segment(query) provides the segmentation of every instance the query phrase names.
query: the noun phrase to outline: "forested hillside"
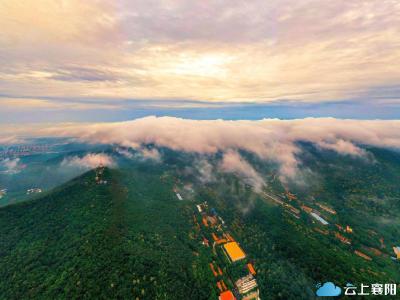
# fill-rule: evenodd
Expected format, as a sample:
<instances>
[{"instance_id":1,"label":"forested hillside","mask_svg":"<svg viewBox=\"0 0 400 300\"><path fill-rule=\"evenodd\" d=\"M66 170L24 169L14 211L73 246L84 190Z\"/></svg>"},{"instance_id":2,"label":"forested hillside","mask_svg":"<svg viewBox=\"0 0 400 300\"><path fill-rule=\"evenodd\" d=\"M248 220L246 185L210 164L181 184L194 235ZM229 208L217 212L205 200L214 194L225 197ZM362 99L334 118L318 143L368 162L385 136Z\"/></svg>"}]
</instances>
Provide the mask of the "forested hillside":
<instances>
[{"instance_id":1,"label":"forested hillside","mask_svg":"<svg viewBox=\"0 0 400 300\"><path fill-rule=\"evenodd\" d=\"M225 221L224 228L233 235L257 270L257 281L261 299L315 299L315 284L333 280L337 285L399 282L400 278L400 264L394 259L392 247L398 243L399 225L399 197L400 161L398 153L375 149L369 149L373 156L369 161L343 157L305 145L301 168L309 170L303 185L294 183L285 186L276 179L274 166L259 163L254 157L247 157L264 178L266 183L262 190L256 190L238 175L214 172L211 180L205 181L194 156L163 149L163 163L120 157L118 168L97 168L82 175L34 200L0 208L0 299L202 299L218 299L219 292L214 276L209 267L210 262L220 260L216 253L205 246L199 228L199 223L193 221L196 205L207 202L212 212L214 207ZM326 225L311 216L311 211L326 220ZM209 160L217 165L218 156ZM221 264L222 272L228 271Z\"/></svg>"},{"instance_id":2,"label":"forested hillside","mask_svg":"<svg viewBox=\"0 0 400 300\"><path fill-rule=\"evenodd\" d=\"M160 183L159 174L146 173L130 170L129 175L106 169L104 176L108 184L96 185L94 170L63 186L41 199L0 209L0 291L1 299L52 299L69 298L92 299L130 298L145 299L204 299L209 297L209 289L203 287L208 282L197 279L192 271L193 246L187 236L189 226L181 203L172 198L170 183Z\"/></svg>"}]
</instances>

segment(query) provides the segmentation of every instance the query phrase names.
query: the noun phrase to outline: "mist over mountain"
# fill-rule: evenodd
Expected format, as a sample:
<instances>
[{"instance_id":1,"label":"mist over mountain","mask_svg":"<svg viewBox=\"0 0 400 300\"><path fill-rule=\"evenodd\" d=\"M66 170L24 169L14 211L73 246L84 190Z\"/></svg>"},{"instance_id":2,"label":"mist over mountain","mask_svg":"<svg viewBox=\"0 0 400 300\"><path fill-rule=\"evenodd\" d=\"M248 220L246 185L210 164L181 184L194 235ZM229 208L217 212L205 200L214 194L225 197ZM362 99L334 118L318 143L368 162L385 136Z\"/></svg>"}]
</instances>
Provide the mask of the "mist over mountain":
<instances>
[{"instance_id":1,"label":"mist over mountain","mask_svg":"<svg viewBox=\"0 0 400 300\"><path fill-rule=\"evenodd\" d=\"M42 299L227 300L304 300L330 297L359 299L385 297L399 298L400 285L400 2L395 0L338 0L332 1L298 0L241 1L133 0L36 0L0 1L0 300Z\"/></svg>"},{"instance_id":2,"label":"mist over mountain","mask_svg":"<svg viewBox=\"0 0 400 300\"><path fill-rule=\"evenodd\" d=\"M3 166L17 171L0 173L0 188L8 191L0 200L1 240L0 260L2 281L0 291L7 299L68 297L88 299L96 298L183 299L217 299L220 292L208 264L213 261L220 267L227 289L235 291L235 283L226 279L240 277L240 263L220 262L221 256L202 244L202 237L212 240L208 227L198 229L196 206L206 201L224 221L224 227L246 253L246 257L256 268L257 287L261 299L313 299L317 282L333 281L343 286L350 280L354 285L363 282L395 282L399 280L399 264L391 258L394 254L392 248L398 244L400 205L400 153L389 143L391 147L379 147L349 140L355 152L322 146L309 140L293 142L296 170L293 176L282 176L282 163L273 156L264 157L260 151L255 151L257 145L269 146L258 141L209 149L209 145L203 140L201 151L183 149L185 137L173 144L175 149L149 137L148 142L134 146L125 134L125 144L104 139L94 144L93 134L78 137L91 143L77 143L77 138L54 138L31 140L22 151L18 146L3 145ZM323 218L327 226L314 218L311 212ZM33 188L42 190L28 193ZM111 139L116 137L110 132Z\"/></svg>"}]
</instances>

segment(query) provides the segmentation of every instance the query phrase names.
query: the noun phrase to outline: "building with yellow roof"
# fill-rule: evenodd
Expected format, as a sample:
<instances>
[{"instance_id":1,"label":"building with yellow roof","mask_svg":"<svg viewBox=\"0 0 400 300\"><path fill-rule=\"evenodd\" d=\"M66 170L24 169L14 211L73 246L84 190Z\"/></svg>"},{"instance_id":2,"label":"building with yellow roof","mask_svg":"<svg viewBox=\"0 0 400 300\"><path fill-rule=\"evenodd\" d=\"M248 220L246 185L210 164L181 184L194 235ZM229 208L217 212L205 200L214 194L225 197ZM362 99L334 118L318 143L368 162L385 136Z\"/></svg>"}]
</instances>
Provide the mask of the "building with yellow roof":
<instances>
[{"instance_id":1,"label":"building with yellow roof","mask_svg":"<svg viewBox=\"0 0 400 300\"><path fill-rule=\"evenodd\" d=\"M245 258L246 256L242 249L240 247L237 242L230 242L223 245L225 251L229 258L231 262L234 262Z\"/></svg>"}]
</instances>

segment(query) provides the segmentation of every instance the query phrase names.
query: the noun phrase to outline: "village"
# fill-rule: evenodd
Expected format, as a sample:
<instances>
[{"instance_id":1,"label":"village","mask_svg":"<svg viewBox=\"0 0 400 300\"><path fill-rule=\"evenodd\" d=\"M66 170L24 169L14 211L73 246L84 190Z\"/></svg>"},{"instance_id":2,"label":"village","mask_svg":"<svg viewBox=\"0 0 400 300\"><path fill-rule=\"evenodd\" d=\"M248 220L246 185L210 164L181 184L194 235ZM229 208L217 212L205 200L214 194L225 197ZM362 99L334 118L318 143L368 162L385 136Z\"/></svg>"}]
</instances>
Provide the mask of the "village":
<instances>
[{"instance_id":1,"label":"village","mask_svg":"<svg viewBox=\"0 0 400 300\"><path fill-rule=\"evenodd\" d=\"M352 236L356 234L351 226L334 223L332 225L329 220L331 216L336 216L337 212L332 208L325 204L314 201L314 207L309 203L306 204L289 191L287 191L281 197L270 192L261 191L261 195L265 201L271 202L282 207L287 214L297 219L301 219L301 210L312 219L313 226L313 230L318 233L324 235L332 235L343 244L348 245L352 245ZM383 251L386 247L383 237L376 237L379 239L380 249L365 246L361 246L360 249L352 249L353 253L367 261L372 261L374 256L379 256L389 258L388 254ZM400 246L392 246L394 254L391 258L393 260L400 260ZM375 231L369 232L373 236L377 236Z\"/></svg>"},{"instance_id":2,"label":"village","mask_svg":"<svg viewBox=\"0 0 400 300\"><path fill-rule=\"evenodd\" d=\"M3 158L11 158L27 156L31 155L36 154L48 153L51 149L51 145L47 144L40 144L36 145L21 145L5 147L0 147L0 159Z\"/></svg>"},{"instance_id":3,"label":"village","mask_svg":"<svg viewBox=\"0 0 400 300\"><path fill-rule=\"evenodd\" d=\"M223 218L215 208L209 206L207 201L195 204L195 210L193 214L193 220L196 230L196 236L202 246L209 249L213 259L208 264L210 272L215 279L215 285L219 293L219 300L230 300L234 299L255 300L260 299L260 295L255 262L250 260L243 249L244 247L234 237ZM305 220L316 234L333 237L355 255L368 262L373 261L375 256L400 262L400 246L387 246L383 238L377 232L369 230L371 236L375 237L380 245L380 249L363 245L354 246L353 239L357 233L349 224L340 224L337 211L324 202L314 200L306 202L301 200L294 194L287 190L281 195L264 190L259 193L263 199L269 203L282 207L284 212L289 218L293 218L293 222ZM176 185L172 189L178 200L184 200Z\"/></svg>"},{"instance_id":4,"label":"village","mask_svg":"<svg viewBox=\"0 0 400 300\"><path fill-rule=\"evenodd\" d=\"M7 189L0 189L0 199L1 199L7 195Z\"/></svg>"},{"instance_id":5,"label":"village","mask_svg":"<svg viewBox=\"0 0 400 300\"><path fill-rule=\"evenodd\" d=\"M42 189L40 188L30 188L32 189L27 189L26 193L27 195L34 194L42 193Z\"/></svg>"}]
</instances>

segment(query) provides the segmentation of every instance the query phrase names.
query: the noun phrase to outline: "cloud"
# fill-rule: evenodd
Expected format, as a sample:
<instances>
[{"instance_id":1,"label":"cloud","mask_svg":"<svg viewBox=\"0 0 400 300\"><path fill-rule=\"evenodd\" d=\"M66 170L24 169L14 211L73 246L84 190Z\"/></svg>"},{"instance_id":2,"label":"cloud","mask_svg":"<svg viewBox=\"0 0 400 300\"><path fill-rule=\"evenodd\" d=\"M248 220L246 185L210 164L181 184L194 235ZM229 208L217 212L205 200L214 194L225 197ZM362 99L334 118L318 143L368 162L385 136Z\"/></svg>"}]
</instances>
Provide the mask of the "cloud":
<instances>
[{"instance_id":1,"label":"cloud","mask_svg":"<svg viewBox=\"0 0 400 300\"><path fill-rule=\"evenodd\" d=\"M316 292L316 295L320 297L332 297L341 295L342 291L340 287L336 286L334 283L330 282L325 282L321 287L320 286Z\"/></svg>"},{"instance_id":2,"label":"cloud","mask_svg":"<svg viewBox=\"0 0 400 300\"><path fill-rule=\"evenodd\" d=\"M134 154L129 151L129 149L122 148L118 147L117 149L116 147L116 152L130 159L132 159L134 156Z\"/></svg>"},{"instance_id":3,"label":"cloud","mask_svg":"<svg viewBox=\"0 0 400 300\"><path fill-rule=\"evenodd\" d=\"M89 101L73 100L66 101L62 99L45 99L23 98L0 97L0 102L4 111L21 111L29 113L33 111L57 111L70 110L74 111L79 110L91 110L102 109L107 110L120 108L119 106L112 103L102 103L93 101Z\"/></svg>"},{"instance_id":4,"label":"cloud","mask_svg":"<svg viewBox=\"0 0 400 300\"><path fill-rule=\"evenodd\" d=\"M15 174L19 172L24 166L20 164L20 158L10 159L12 158L7 158L5 159L0 161L0 167L5 171L2 171L2 173L9 174Z\"/></svg>"},{"instance_id":5,"label":"cloud","mask_svg":"<svg viewBox=\"0 0 400 300\"><path fill-rule=\"evenodd\" d=\"M99 154L91 153L81 157L75 156L66 158L62 161L61 166L73 167L77 167L85 169L92 169L97 167L100 165L111 167L115 165L115 163L113 159L109 155L103 154Z\"/></svg>"},{"instance_id":6,"label":"cloud","mask_svg":"<svg viewBox=\"0 0 400 300\"><path fill-rule=\"evenodd\" d=\"M63 70L58 70L57 73L51 75L51 79L63 81L94 81L92 82L101 81L111 81L115 80L116 76L108 72L103 71L96 69L77 67L69 67Z\"/></svg>"},{"instance_id":7,"label":"cloud","mask_svg":"<svg viewBox=\"0 0 400 300\"><path fill-rule=\"evenodd\" d=\"M244 160L236 151L228 150L223 156L222 162L220 164L219 168L224 172L228 172L235 173L241 177L248 183L253 186L256 190L260 191L265 184L264 180L262 178L249 163Z\"/></svg>"},{"instance_id":8,"label":"cloud","mask_svg":"<svg viewBox=\"0 0 400 300\"><path fill-rule=\"evenodd\" d=\"M26 142L23 139L13 135L9 135L11 136L0 136L0 145L11 145Z\"/></svg>"},{"instance_id":9,"label":"cloud","mask_svg":"<svg viewBox=\"0 0 400 300\"><path fill-rule=\"evenodd\" d=\"M5 107L5 109L9 109L11 108L23 110L37 109L50 108L55 108L58 106L57 105L47 100L41 99L19 98L5 98L1 97L1 102Z\"/></svg>"},{"instance_id":10,"label":"cloud","mask_svg":"<svg viewBox=\"0 0 400 300\"><path fill-rule=\"evenodd\" d=\"M144 148L140 148L140 155L145 159L150 159L156 161L161 161L161 155L157 149L153 148L149 149L149 148L142 147Z\"/></svg>"},{"instance_id":11,"label":"cloud","mask_svg":"<svg viewBox=\"0 0 400 300\"><path fill-rule=\"evenodd\" d=\"M216 180L214 167L212 163L203 158L195 160L194 165L194 170L198 172L198 176L196 177L203 183L208 183L213 182Z\"/></svg>"},{"instance_id":12,"label":"cloud","mask_svg":"<svg viewBox=\"0 0 400 300\"><path fill-rule=\"evenodd\" d=\"M135 159L145 160L150 159L159 162L161 161L161 156L160 152L156 149L154 148L140 147L137 152L131 153L128 148L123 148L119 147L115 149L118 153L130 159Z\"/></svg>"},{"instance_id":13,"label":"cloud","mask_svg":"<svg viewBox=\"0 0 400 300\"><path fill-rule=\"evenodd\" d=\"M76 99L86 97L107 98L110 103L116 95L122 98L195 100L234 102L262 102L289 99L295 101L328 101L367 96L373 99L386 89L398 84L400 78L399 51L400 6L398 2L389 0L352 1L280 0L243 2L228 0L199 2L154 0L150 1L103 0L85 1L27 0L22 4L17 1L1 1L0 6L0 88L2 92L15 98L24 96L33 98L70 96Z\"/></svg>"},{"instance_id":14,"label":"cloud","mask_svg":"<svg viewBox=\"0 0 400 300\"><path fill-rule=\"evenodd\" d=\"M100 143L117 145L121 147L140 149L147 145L154 145L180 151L191 152L201 154L215 154L222 151L227 156L228 162L234 160L242 165L246 162L236 155L234 151L243 150L253 154L261 159L276 162L280 167L281 180L295 178L298 173L300 163L297 157L301 150L297 143L301 141L312 143L322 148L326 148L342 154L363 155L365 151L360 148L361 144L380 147L400 148L400 121L362 120L345 120L330 118L312 118L292 120L266 119L255 121L193 120L168 117L147 117L125 122L85 124L67 124L34 130L31 134L46 136L74 137L89 143Z\"/></svg>"},{"instance_id":15,"label":"cloud","mask_svg":"<svg viewBox=\"0 0 400 300\"><path fill-rule=\"evenodd\" d=\"M347 154L355 156L362 156L366 155L366 154L365 150L359 147L348 141L347 141L340 139L339 140L329 143L325 142L321 142L318 144L321 148L333 150L339 153L343 154Z\"/></svg>"}]
</instances>

